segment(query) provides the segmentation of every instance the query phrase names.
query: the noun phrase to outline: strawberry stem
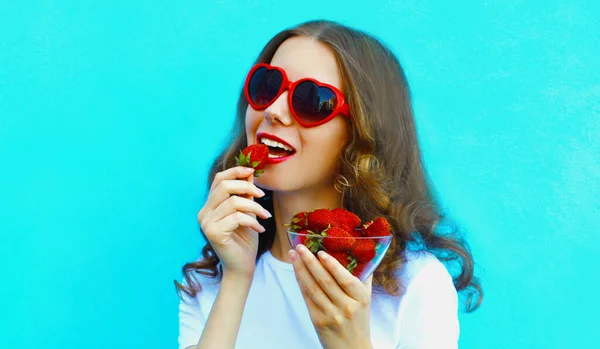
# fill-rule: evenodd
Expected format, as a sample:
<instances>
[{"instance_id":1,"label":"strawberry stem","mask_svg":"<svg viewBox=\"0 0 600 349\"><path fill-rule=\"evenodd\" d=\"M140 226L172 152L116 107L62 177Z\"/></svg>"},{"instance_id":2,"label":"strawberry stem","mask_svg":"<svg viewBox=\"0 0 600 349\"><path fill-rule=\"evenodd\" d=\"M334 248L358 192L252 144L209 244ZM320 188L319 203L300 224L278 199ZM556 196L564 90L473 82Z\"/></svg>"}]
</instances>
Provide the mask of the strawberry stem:
<instances>
[{"instance_id":1,"label":"strawberry stem","mask_svg":"<svg viewBox=\"0 0 600 349\"><path fill-rule=\"evenodd\" d=\"M347 267L347 270L350 272L352 272L357 265L358 264L356 259L352 256L350 256L347 258L351 261L350 262Z\"/></svg>"}]
</instances>

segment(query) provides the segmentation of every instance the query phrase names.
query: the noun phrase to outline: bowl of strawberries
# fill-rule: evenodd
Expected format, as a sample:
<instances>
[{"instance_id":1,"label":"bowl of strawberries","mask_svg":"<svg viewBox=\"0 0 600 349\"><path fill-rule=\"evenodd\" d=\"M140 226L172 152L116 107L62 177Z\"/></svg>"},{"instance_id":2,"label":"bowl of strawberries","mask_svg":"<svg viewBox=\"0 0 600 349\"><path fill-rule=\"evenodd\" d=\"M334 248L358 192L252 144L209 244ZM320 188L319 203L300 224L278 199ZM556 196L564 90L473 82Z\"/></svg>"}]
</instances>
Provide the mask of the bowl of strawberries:
<instances>
[{"instance_id":1,"label":"bowl of strawberries","mask_svg":"<svg viewBox=\"0 0 600 349\"><path fill-rule=\"evenodd\" d=\"M365 223L355 214L342 208L330 209L318 209L308 212L299 212L292 219L290 224L286 224L288 240L294 250L298 245L303 244L315 255L322 250L328 253L351 273L364 282L375 270L382 260L392 241L392 237L389 224L385 218L381 217Z\"/></svg>"}]
</instances>

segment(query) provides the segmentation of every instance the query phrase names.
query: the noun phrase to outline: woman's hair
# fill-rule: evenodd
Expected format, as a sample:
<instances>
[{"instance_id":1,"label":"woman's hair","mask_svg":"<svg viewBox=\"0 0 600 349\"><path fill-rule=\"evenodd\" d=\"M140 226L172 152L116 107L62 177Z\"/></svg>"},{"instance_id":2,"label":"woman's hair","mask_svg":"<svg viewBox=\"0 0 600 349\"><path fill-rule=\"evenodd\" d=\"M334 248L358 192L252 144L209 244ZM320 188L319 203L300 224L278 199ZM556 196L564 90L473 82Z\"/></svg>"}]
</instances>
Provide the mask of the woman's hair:
<instances>
[{"instance_id":1,"label":"woman's hair","mask_svg":"<svg viewBox=\"0 0 600 349\"><path fill-rule=\"evenodd\" d=\"M474 311L482 301L482 288L473 274L474 264L466 242L458 236L458 229L442 213L423 165L411 104L410 92L403 69L394 54L375 38L363 32L329 21L318 20L307 22L281 32L270 40L255 61L269 63L280 45L289 37L300 36L312 38L326 45L334 52L342 79L343 92L353 117L349 126L351 136L341 156L336 175L336 188L343 193L343 207L359 215L364 222L382 216L388 220L394 233L392 242L383 260L373 274L373 289L379 288L391 295L400 295L405 291L398 278L398 272L406 261L405 249L412 248L430 251L454 270L453 281L457 291L463 291L466 312ZM202 258L182 266L187 287L175 281L176 289L194 297L202 287L191 274L196 273L219 279L223 276L219 259L211 245L207 242L202 251ZM248 104L241 91L237 106L237 115L230 145L213 163L208 180L209 188L216 173L235 166L235 155L247 145L245 130L245 116ZM272 246L276 230L274 219L259 221L267 230L259 236L257 259ZM267 209L274 212L270 192L266 196L256 200Z\"/></svg>"}]
</instances>

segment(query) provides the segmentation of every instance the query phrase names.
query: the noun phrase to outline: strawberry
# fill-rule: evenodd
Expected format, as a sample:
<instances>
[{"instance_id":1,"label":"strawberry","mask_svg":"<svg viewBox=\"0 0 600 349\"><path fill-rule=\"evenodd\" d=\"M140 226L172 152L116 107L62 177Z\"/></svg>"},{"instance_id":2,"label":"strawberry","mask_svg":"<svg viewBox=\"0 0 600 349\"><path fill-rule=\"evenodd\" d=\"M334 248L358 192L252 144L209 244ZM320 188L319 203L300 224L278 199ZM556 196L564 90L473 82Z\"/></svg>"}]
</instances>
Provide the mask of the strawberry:
<instances>
[{"instance_id":1,"label":"strawberry","mask_svg":"<svg viewBox=\"0 0 600 349\"><path fill-rule=\"evenodd\" d=\"M331 211L334 215L341 226L344 227L346 231L351 231L360 226L361 222L360 218L355 214L343 208L336 208Z\"/></svg>"},{"instance_id":2,"label":"strawberry","mask_svg":"<svg viewBox=\"0 0 600 349\"><path fill-rule=\"evenodd\" d=\"M350 249L355 243L355 239L346 231L338 227L331 227L321 234L326 237L322 239L323 241L322 243L327 251L336 252L346 251Z\"/></svg>"},{"instance_id":3,"label":"strawberry","mask_svg":"<svg viewBox=\"0 0 600 349\"><path fill-rule=\"evenodd\" d=\"M350 253L360 262L369 262L375 257L376 253L376 245L374 241L370 239L356 239L356 243L351 247Z\"/></svg>"},{"instance_id":4,"label":"strawberry","mask_svg":"<svg viewBox=\"0 0 600 349\"><path fill-rule=\"evenodd\" d=\"M255 169L254 176L257 177L264 172L264 169L268 158L269 150L268 146L261 144L253 144L240 151L239 157L236 157L236 165L241 166L250 167Z\"/></svg>"},{"instance_id":5,"label":"strawberry","mask_svg":"<svg viewBox=\"0 0 600 349\"><path fill-rule=\"evenodd\" d=\"M390 227L388 221L384 217L380 217L375 220L367 223L363 226L363 235L373 237L383 236L387 236L391 235Z\"/></svg>"},{"instance_id":6,"label":"strawberry","mask_svg":"<svg viewBox=\"0 0 600 349\"><path fill-rule=\"evenodd\" d=\"M328 252L328 254L338 261L344 268L347 268L348 266L352 261L353 257L351 256L346 252Z\"/></svg>"},{"instance_id":7,"label":"strawberry","mask_svg":"<svg viewBox=\"0 0 600 349\"><path fill-rule=\"evenodd\" d=\"M357 260L346 252L326 252L335 259L345 268L349 271L351 272L357 265Z\"/></svg>"},{"instance_id":8,"label":"strawberry","mask_svg":"<svg viewBox=\"0 0 600 349\"><path fill-rule=\"evenodd\" d=\"M364 237L364 235L363 235L361 230L359 229L353 229L349 231L350 234L355 237Z\"/></svg>"},{"instance_id":9,"label":"strawberry","mask_svg":"<svg viewBox=\"0 0 600 349\"><path fill-rule=\"evenodd\" d=\"M304 233L307 232L304 230L298 233L300 235L296 235L298 239L298 243L306 245L307 236L308 235Z\"/></svg>"},{"instance_id":10,"label":"strawberry","mask_svg":"<svg viewBox=\"0 0 600 349\"><path fill-rule=\"evenodd\" d=\"M354 276L359 277L362 272L366 266L366 264L362 263L358 263L351 271L351 272Z\"/></svg>"},{"instance_id":11,"label":"strawberry","mask_svg":"<svg viewBox=\"0 0 600 349\"><path fill-rule=\"evenodd\" d=\"M300 244L304 244L312 253L317 253L318 251L323 249L322 244L322 238L308 230L305 229L298 232L299 242Z\"/></svg>"},{"instance_id":12,"label":"strawberry","mask_svg":"<svg viewBox=\"0 0 600 349\"><path fill-rule=\"evenodd\" d=\"M304 229L308 228L308 222L307 220L308 212L299 212L292 218L290 226L290 230L293 231Z\"/></svg>"},{"instance_id":13,"label":"strawberry","mask_svg":"<svg viewBox=\"0 0 600 349\"><path fill-rule=\"evenodd\" d=\"M338 227L339 225L336 218L329 209L318 209L309 213L307 217L308 227L311 230L317 232L322 232L330 227Z\"/></svg>"}]
</instances>

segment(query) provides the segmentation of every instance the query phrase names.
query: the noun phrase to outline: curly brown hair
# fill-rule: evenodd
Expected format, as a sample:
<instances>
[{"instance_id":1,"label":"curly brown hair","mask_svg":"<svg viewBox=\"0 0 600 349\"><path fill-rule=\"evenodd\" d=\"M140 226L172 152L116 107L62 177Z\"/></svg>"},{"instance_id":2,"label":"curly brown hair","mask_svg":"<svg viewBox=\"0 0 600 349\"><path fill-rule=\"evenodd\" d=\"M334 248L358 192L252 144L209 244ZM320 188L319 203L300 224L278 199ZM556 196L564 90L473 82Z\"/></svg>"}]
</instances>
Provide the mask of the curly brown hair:
<instances>
[{"instance_id":1,"label":"curly brown hair","mask_svg":"<svg viewBox=\"0 0 600 349\"><path fill-rule=\"evenodd\" d=\"M336 187L343 195L343 206L358 215L364 222L383 215L393 228L394 238L383 260L373 275L373 290L379 289L391 295L399 295L405 291L396 275L406 261L405 249L413 248L431 251L452 270L460 270L452 276L457 291L463 291L466 312L474 311L482 302L482 290L478 279L474 277L474 263L467 244L459 235L456 226L443 214L434 194L432 185L423 166L412 109L409 87L401 65L392 52L373 36L335 22L319 20L307 22L281 32L270 40L259 55L255 63L264 62L269 63L280 45L287 39L294 36L306 36L322 42L333 50L342 76L343 93L350 107L353 122L348 125L351 136L341 157L337 170ZM184 265L182 269L188 287L174 280L178 295L182 291L194 298L202 286L191 275L196 272L220 280L222 272L218 256L208 242L202 250L202 258ZM248 104L241 91L237 106L237 113L231 145L213 163L208 180L209 188L216 173L235 166L235 154L247 144L244 123ZM259 236L259 245L256 260L273 245L276 228L274 220L258 220L267 230ZM257 201L269 211L274 212L270 192Z\"/></svg>"}]
</instances>

